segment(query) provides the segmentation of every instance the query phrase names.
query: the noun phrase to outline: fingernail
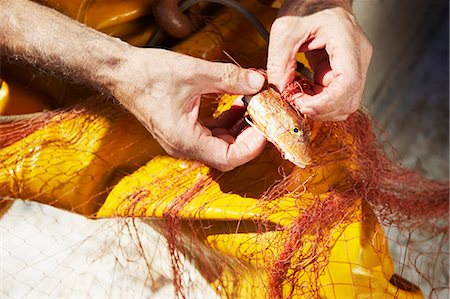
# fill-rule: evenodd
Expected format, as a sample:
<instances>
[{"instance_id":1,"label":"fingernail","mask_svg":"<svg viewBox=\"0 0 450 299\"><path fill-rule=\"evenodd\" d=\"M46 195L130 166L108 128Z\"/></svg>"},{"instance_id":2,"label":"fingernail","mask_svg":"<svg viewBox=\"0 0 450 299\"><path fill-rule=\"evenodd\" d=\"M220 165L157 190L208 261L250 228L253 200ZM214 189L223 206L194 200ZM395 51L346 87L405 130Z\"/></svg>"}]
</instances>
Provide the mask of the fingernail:
<instances>
[{"instance_id":1,"label":"fingernail","mask_svg":"<svg viewBox=\"0 0 450 299\"><path fill-rule=\"evenodd\" d=\"M281 94L283 92L287 84L287 82L283 80L284 81L278 81L277 83L273 83L273 84Z\"/></svg>"},{"instance_id":2,"label":"fingernail","mask_svg":"<svg viewBox=\"0 0 450 299\"><path fill-rule=\"evenodd\" d=\"M248 72L247 78L247 82L250 87L255 90L260 90L263 85L265 80L263 76L260 74L256 72L250 71L252 72Z\"/></svg>"},{"instance_id":3,"label":"fingernail","mask_svg":"<svg viewBox=\"0 0 450 299\"><path fill-rule=\"evenodd\" d=\"M314 109L305 107L306 108L299 108L300 112L305 115L313 117L313 116L317 115L317 113Z\"/></svg>"}]
</instances>

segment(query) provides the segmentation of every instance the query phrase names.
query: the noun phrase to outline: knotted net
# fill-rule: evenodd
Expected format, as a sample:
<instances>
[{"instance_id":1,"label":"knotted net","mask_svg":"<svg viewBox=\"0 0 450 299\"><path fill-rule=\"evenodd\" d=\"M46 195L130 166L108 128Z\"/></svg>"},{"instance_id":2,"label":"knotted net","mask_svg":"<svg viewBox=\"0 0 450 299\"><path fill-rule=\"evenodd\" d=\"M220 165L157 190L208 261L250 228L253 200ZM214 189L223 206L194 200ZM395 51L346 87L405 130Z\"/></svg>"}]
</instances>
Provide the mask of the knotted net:
<instances>
[{"instance_id":1,"label":"knotted net","mask_svg":"<svg viewBox=\"0 0 450 299\"><path fill-rule=\"evenodd\" d=\"M431 181L395 163L385 152L391 150L367 112L361 110L340 123L307 121L309 125L313 164L302 170L282 158L278 150L269 144L261 156L231 172L221 173L198 162L177 159L167 156L150 134L129 114L118 106L98 97L73 105L60 105L60 109L4 120L0 127L0 194L2 206L2 255L6 257L2 272L2 296L100 296L171 297L190 298L219 296L225 298L353 298L359 296L378 298L444 298L448 293L448 182ZM222 59L223 47L246 66L260 67L265 64L264 42L250 33L232 44L226 38L235 37L243 20L227 10L201 32L178 44L175 49L184 53L198 52L212 60ZM221 113L231 106L230 97L224 96L217 101L204 99L203 116ZM302 82L292 86L307 88Z\"/></svg>"}]
</instances>

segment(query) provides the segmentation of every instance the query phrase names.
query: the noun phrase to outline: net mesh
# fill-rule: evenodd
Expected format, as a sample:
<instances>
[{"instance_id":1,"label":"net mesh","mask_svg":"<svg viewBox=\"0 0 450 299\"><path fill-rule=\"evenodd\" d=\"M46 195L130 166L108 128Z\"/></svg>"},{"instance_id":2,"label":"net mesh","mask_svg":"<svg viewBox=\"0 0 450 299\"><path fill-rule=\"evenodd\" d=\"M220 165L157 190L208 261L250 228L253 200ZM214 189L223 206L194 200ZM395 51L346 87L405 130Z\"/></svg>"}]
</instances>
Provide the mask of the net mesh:
<instances>
[{"instance_id":1,"label":"net mesh","mask_svg":"<svg viewBox=\"0 0 450 299\"><path fill-rule=\"evenodd\" d=\"M125 110L99 96L52 111L4 120L0 125L0 193L2 210L0 227L2 239L1 295L7 297L138 297L221 298L341 298L362 296L376 298L446 298L448 294L448 259L449 183L429 180L417 173L403 168L387 156L386 151L393 151L366 111L358 111L343 122L315 122L308 119L313 163L303 170L284 159L271 143L255 161L223 174L198 162L169 157L145 129ZM214 60L224 60L224 49L245 66L260 67L265 64L265 45L254 31L239 35L243 18L227 10L216 18L200 32L176 46L177 51ZM210 96L203 100L202 116L218 115L231 106L233 98ZM307 91L308 85L302 80L292 85L291 92ZM272 19L275 13L270 10L263 18Z\"/></svg>"}]
</instances>

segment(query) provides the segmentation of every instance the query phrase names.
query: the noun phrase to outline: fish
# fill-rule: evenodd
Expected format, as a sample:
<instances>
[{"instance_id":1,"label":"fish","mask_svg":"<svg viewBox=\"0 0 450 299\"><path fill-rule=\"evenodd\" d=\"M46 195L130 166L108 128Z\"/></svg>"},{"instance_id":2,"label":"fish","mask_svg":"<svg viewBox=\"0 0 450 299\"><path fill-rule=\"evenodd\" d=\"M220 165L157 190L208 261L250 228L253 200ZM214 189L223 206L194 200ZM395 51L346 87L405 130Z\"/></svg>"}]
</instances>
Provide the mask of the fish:
<instances>
[{"instance_id":1,"label":"fish","mask_svg":"<svg viewBox=\"0 0 450 299\"><path fill-rule=\"evenodd\" d=\"M282 99L281 95L271 87L267 87L266 89L254 95L248 96L243 96L242 100L247 109L246 121L259 132L280 151L284 159L288 160L299 167L304 168L311 163L310 131L307 123L304 117L286 101Z\"/></svg>"}]
</instances>

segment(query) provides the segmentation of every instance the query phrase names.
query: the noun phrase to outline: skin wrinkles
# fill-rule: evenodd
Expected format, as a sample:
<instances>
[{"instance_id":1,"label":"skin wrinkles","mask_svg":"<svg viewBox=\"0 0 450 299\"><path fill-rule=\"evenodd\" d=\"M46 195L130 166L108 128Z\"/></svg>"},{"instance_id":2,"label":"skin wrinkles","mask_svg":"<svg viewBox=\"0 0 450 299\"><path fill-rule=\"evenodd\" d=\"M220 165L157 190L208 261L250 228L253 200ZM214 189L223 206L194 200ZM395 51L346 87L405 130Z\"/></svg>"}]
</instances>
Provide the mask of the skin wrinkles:
<instances>
[{"instance_id":1,"label":"skin wrinkles","mask_svg":"<svg viewBox=\"0 0 450 299\"><path fill-rule=\"evenodd\" d=\"M287 0L280 11L278 19L272 25L269 45L268 64L268 75L269 83L274 84L281 92L295 77L295 56L298 51L304 52L315 74L312 89L312 94L302 94L294 98L296 108L306 115L317 120L339 121L345 119L359 108L362 98L366 76L372 53L372 47L352 14L351 1L327 1L311 0L301 1Z\"/></svg>"},{"instance_id":2,"label":"skin wrinkles","mask_svg":"<svg viewBox=\"0 0 450 299\"><path fill-rule=\"evenodd\" d=\"M2 27L0 34L0 51L2 56L35 66L51 74L63 75L66 79L85 84L113 98L136 116L169 154L178 157L199 160L222 171L228 171L251 160L261 153L266 143L265 139L253 128L246 129L236 135L223 126L220 135L216 135L198 120L199 96L209 93L222 93L252 95L261 90L265 80L261 74L229 64L209 62L161 49L147 49L137 48L86 26L54 10L28 0L1 0L0 20ZM344 117L348 111L355 109L361 98L368 65L371 55L371 47L351 13L350 2L342 0L306 0L302 1L286 0L279 16L271 28L267 69L269 82L282 91L286 83L293 80L296 63L295 54L300 49L307 52L324 49L328 55L329 65L323 64L313 89L317 94L301 96L295 100L296 108L308 115L317 119L331 120ZM346 82L358 85L352 91ZM335 102L330 102L331 97L337 98ZM357 100L350 100L355 95Z\"/></svg>"}]
</instances>

